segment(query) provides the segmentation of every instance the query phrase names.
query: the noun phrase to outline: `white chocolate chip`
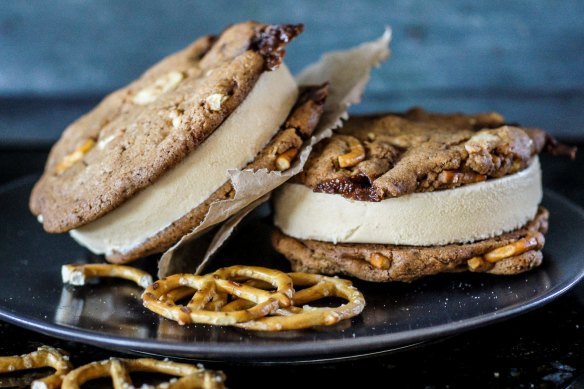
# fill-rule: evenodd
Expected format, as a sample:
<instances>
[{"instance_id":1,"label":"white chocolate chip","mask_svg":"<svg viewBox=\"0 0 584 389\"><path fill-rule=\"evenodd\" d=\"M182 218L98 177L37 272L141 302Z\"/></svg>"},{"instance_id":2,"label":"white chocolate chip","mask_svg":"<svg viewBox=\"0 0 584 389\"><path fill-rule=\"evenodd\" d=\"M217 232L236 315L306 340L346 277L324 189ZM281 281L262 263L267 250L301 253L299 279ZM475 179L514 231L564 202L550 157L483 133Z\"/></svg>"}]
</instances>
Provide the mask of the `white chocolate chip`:
<instances>
[{"instance_id":1,"label":"white chocolate chip","mask_svg":"<svg viewBox=\"0 0 584 389\"><path fill-rule=\"evenodd\" d=\"M465 143L465 148L467 152L472 153L477 153L483 150L487 150L497 144L499 137L490 133L484 132L480 132L472 137Z\"/></svg>"},{"instance_id":2,"label":"white chocolate chip","mask_svg":"<svg viewBox=\"0 0 584 389\"><path fill-rule=\"evenodd\" d=\"M182 114L178 110L174 110L169 113L169 117L171 120L173 128L178 128L182 122Z\"/></svg>"},{"instance_id":3,"label":"white chocolate chip","mask_svg":"<svg viewBox=\"0 0 584 389\"><path fill-rule=\"evenodd\" d=\"M117 136L114 134L109 136L108 136L100 140L99 140L97 145L100 150L102 150Z\"/></svg>"},{"instance_id":4,"label":"white chocolate chip","mask_svg":"<svg viewBox=\"0 0 584 389\"><path fill-rule=\"evenodd\" d=\"M184 79L184 73L176 71L172 71L159 78L152 84L144 88L137 93L132 100L135 104L144 105L154 102L159 96L171 90L175 89L180 82Z\"/></svg>"},{"instance_id":5,"label":"white chocolate chip","mask_svg":"<svg viewBox=\"0 0 584 389\"><path fill-rule=\"evenodd\" d=\"M220 110L222 105L229 97L229 96L224 95L217 93L216 93L209 96L205 99L206 107L211 111L218 111Z\"/></svg>"}]
</instances>

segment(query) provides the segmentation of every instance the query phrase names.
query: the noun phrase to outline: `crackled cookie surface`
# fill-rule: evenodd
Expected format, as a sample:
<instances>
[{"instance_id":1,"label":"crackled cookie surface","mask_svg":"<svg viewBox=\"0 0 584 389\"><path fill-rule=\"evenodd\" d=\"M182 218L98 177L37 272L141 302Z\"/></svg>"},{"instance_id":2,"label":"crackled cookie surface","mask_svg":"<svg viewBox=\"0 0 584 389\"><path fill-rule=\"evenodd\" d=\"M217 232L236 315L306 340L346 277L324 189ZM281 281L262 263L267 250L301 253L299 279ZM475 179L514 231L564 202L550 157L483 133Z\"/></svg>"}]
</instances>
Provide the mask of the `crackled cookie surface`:
<instances>
[{"instance_id":1,"label":"crackled cookie surface","mask_svg":"<svg viewBox=\"0 0 584 389\"><path fill-rule=\"evenodd\" d=\"M414 109L402 114L352 117L336 136L323 143L307 162L304 172L295 180L319 192L340 194L348 198L366 201L380 201L386 198L402 196L411 193L447 189L512 174L525 168L535 154L539 153L546 143L545 131L505 125L503 117L496 113L472 115L454 114L449 115L428 113L420 109Z\"/></svg>"},{"instance_id":2,"label":"crackled cookie surface","mask_svg":"<svg viewBox=\"0 0 584 389\"><path fill-rule=\"evenodd\" d=\"M509 125L497 112L474 115L429 113L417 108L402 114L386 114L352 117L340 131L317 146L307 162L303 172L279 189L274 197L274 247L290 260L295 270L330 274L343 273L371 281L409 281L435 273L467 270L497 274L517 274L541 264L548 212L539 205L543 195L538 154L543 148L556 154L573 155L574 150L558 144L542 130Z\"/></svg>"},{"instance_id":3,"label":"crackled cookie surface","mask_svg":"<svg viewBox=\"0 0 584 389\"><path fill-rule=\"evenodd\" d=\"M218 37L203 37L185 49L161 61L128 86L109 95L93 110L69 126L52 150L43 175L35 187L30 200L30 208L43 222L44 228L50 232L63 232L81 226L106 214L152 183L198 148L230 115L245 100L263 73L277 68L284 54L285 45L302 30L302 26L272 26L250 22L235 25L227 29Z\"/></svg>"}]
</instances>

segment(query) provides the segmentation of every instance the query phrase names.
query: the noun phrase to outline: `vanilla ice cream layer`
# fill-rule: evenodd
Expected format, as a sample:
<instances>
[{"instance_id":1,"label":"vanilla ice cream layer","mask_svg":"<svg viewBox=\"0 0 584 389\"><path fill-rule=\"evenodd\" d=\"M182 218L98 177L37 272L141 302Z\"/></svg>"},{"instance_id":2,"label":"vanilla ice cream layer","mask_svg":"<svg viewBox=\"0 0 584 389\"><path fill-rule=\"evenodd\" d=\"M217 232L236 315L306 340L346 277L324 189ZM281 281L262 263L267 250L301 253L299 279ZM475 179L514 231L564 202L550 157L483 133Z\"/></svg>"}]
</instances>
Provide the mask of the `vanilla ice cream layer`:
<instances>
[{"instance_id":1,"label":"vanilla ice cream layer","mask_svg":"<svg viewBox=\"0 0 584 389\"><path fill-rule=\"evenodd\" d=\"M537 156L526 169L511 175L453 189L411 194L378 202L354 201L335 194L316 193L306 186L298 184L285 184L277 193L274 201L275 223L285 234L300 239L311 239L336 243L372 243L402 245L429 246L471 242L492 237L521 227L534 217L542 197L542 189L540 165Z\"/></svg>"},{"instance_id":2,"label":"vanilla ice cream layer","mask_svg":"<svg viewBox=\"0 0 584 389\"><path fill-rule=\"evenodd\" d=\"M277 70L263 73L247 97L215 131L193 152L178 165L162 176L154 183L108 214L80 228L70 231L71 236L81 244L98 254L125 253L139 246L148 238L153 236L198 206L229 179L228 169L243 169L250 161L252 161L278 130L287 117L296 101L298 94L297 84L287 68L282 64Z\"/></svg>"}]
</instances>

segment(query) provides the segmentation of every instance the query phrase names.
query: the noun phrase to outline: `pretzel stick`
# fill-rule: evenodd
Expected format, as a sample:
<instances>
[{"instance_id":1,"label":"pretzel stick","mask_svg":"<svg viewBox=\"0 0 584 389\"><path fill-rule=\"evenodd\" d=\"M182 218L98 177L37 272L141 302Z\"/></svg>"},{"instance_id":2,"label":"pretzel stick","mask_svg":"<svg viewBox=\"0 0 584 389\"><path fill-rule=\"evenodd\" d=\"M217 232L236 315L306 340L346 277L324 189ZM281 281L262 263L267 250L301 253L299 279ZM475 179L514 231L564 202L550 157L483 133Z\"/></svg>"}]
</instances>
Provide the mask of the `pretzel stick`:
<instances>
[{"instance_id":1,"label":"pretzel stick","mask_svg":"<svg viewBox=\"0 0 584 389\"><path fill-rule=\"evenodd\" d=\"M288 150L279 155L276 159L276 166L277 170L282 171L289 169L291 165L292 160L295 158L299 151L300 150L296 148L292 148Z\"/></svg>"},{"instance_id":2,"label":"pretzel stick","mask_svg":"<svg viewBox=\"0 0 584 389\"><path fill-rule=\"evenodd\" d=\"M161 373L169 375L181 377L180 379L173 379L166 383L160 384L152 388L189 388L216 389L223 388L224 376L221 372L216 372L207 370L188 364L178 363L167 361L162 361L148 358L138 359L119 359L113 358L99 362L94 362L80 367L70 372L63 378L62 389L77 389L86 382L102 377L111 376L114 389L126 389L134 387L128 373L135 372Z\"/></svg>"},{"instance_id":3,"label":"pretzel stick","mask_svg":"<svg viewBox=\"0 0 584 389\"><path fill-rule=\"evenodd\" d=\"M529 231L523 238L492 250L480 256L473 257L466 262L470 270L474 272L479 272L486 271L493 267L494 264L505 259L519 255L531 250L541 250L544 244L545 238L543 234L539 232Z\"/></svg>"},{"instance_id":4,"label":"pretzel stick","mask_svg":"<svg viewBox=\"0 0 584 389\"><path fill-rule=\"evenodd\" d=\"M34 352L18 356L0 357L0 373L4 373L37 368L48 367L55 369L53 374L41 379L33 381L31 387L34 389L48 389L59 388L61 384L62 378L72 367L69 361L69 357L65 355L59 350L46 346L41 346Z\"/></svg>"},{"instance_id":5,"label":"pretzel stick","mask_svg":"<svg viewBox=\"0 0 584 389\"><path fill-rule=\"evenodd\" d=\"M73 285L85 285L87 278L100 277L114 277L126 279L134 282L140 287L145 288L152 284L153 280L151 275L141 270L134 267L110 264L68 264L62 266L62 277L63 283L67 283Z\"/></svg>"}]
</instances>

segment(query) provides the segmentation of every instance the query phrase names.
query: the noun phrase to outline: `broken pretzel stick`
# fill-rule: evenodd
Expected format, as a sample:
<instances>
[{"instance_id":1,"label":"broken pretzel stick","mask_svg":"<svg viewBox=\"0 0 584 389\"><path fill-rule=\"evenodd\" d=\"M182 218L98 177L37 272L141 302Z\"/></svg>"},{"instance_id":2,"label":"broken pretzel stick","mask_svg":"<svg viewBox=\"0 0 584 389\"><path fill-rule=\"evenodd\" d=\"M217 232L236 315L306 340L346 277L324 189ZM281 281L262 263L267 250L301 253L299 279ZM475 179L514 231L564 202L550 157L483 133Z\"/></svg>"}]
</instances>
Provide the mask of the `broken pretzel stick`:
<instances>
[{"instance_id":1,"label":"broken pretzel stick","mask_svg":"<svg viewBox=\"0 0 584 389\"><path fill-rule=\"evenodd\" d=\"M297 148L292 148L280 154L276 159L276 166L279 171L283 171L289 169L294 158L295 158L299 151Z\"/></svg>"},{"instance_id":2,"label":"broken pretzel stick","mask_svg":"<svg viewBox=\"0 0 584 389\"><path fill-rule=\"evenodd\" d=\"M473 257L466 262L471 271L483 271L490 267L489 265L514 256L520 255L528 251L536 249L541 249L543 246L543 235L538 232L529 232L525 237L516 241L492 250L481 256Z\"/></svg>"},{"instance_id":3,"label":"broken pretzel stick","mask_svg":"<svg viewBox=\"0 0 584 389\"><path fill-rule=\"evenodd\" d=\"M453 170L443 170L438 176L438 181L443 184L467 184L481 182L486 180L488 176L470 172L461 172Z\"/></svg>"},{"instance_id":4,"label":"broken pretzel stick","mask_svg":"<svg viewBox=\"0 0 584 389\"><path fill-rule=\"evenodd\" d=\"M69 372L72 367L69 361L69 357L57 349L46 346L42 346L32 353L16 356L0 357L0 373L5 373L23 370L47 367L55 368L55 372L52 375L33 381L31 388L36 389L48 389L59 388L61 384L63 376Z\"/></svg>"},{"instance_id":5,"label":"broken pretzel stick","mask_svg":"<svg viewBox=\"0 0 584 389\"><path fill-rule=\"evenodd\" d=\"M63 283L67 283L73 285L85 285L87 278L102 277L113 277L126 279L134 282L140 287L145 288L152 284L153 280L151 275L141 270L134 267L110 264L68 264L62 266L62 277Z\"/></svg>"}]
</instances>

